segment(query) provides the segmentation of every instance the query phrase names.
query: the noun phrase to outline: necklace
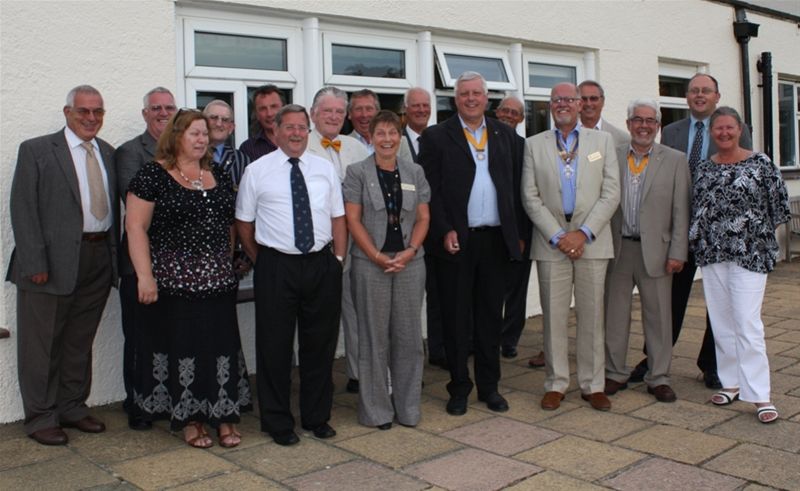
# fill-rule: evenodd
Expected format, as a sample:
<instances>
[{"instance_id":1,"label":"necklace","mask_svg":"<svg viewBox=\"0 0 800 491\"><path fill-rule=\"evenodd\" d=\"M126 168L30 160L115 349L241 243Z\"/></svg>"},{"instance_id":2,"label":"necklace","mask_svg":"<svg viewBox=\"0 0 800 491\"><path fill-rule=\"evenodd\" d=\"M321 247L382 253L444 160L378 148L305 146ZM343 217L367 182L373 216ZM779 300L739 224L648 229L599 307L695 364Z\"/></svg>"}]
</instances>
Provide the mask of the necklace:
<instances>
[{"instance_id":1,"label":"necklace","mask_svg":"<svg viewBox=\"0 0 800 491\"><path fill-rule=\"evenodd\" d=\"M565 147L566 141L562 144L561 139L557 134L556 139L558 153L564 164L564 174L567 179L571 180L575 170L571 164L577 153L578 141L577 135L570 151L567 151Z\"/></svg>"},{"instance_id":2,"label":"necklace","mask_svg":"<svg viewBox=\"0 0 800 491\"><path fill-rule=\"evenodd\" d=\"M182 171L179 166L176 165L180 175L193 189L203 192L203 197L206 197L206 192L204 188L203 183L204 170L201 168L199 173L199 177L196 179L190 180Z\"/></svg>"},{"instance_id":3,"label":"necklace","mask_svg":"<svg viewBox=\"0 0 800 491\"><path fill-rule=\"evenodd\" d=\"M488 139L488 133L486 128L484 126L482 133L480 142L477 141L469 131L465 127L463 130L465 136L469 143L474 147L476 152L476 156L478 160L485 160L485 150Z\"/></svg>"},{"instance_id":4,"label":"necklace","mask_svg":"<svg viewBox=\"0 0 800 491\"><path fill-rule=\"evenodd\" d=\"M637 165L635 162L635 158L633 152L629 153L627 162L629 171L631 175L631 179L634 185L638 185L641 179L640 175L645 169L648 164L649 160L649 154L643 157Z\"/></svg>"}]
</instances>

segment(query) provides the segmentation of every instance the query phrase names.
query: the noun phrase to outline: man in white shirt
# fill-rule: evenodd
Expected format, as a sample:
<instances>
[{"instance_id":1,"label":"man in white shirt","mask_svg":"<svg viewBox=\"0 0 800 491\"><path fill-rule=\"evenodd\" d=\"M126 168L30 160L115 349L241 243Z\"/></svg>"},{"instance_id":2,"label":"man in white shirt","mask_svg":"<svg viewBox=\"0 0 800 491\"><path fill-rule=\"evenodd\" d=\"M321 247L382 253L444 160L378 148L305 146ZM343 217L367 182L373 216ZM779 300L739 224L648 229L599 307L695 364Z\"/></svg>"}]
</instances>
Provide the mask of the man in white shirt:
<instances>
[{"instance_id":1,"label":"man in white shirt","mask_svg":"<svg viewBox=\"0 0 800 491\"><path fill-rule=\"evenodd\" d=\"M353 130L349 136L355 138L362 143L370 154L374 152L374 148L370 138L369 129L369 125L371 121L380 109L380 104L377 94L371 90L367 89L363 89L352 93L348 107L348 118L353 126Z\"/></svg>"},{"instance_id":2,"label":"man in white shirt","mask_svg":"<svg viewBox=\"0 0 800 491\"><path fill-rule=\"evenodd\" d=\"M582 102L582 108L580 112L580 122L579 126L606 132L611 134L615 146L630 142L630 135L625 131L614 126L602 117L605 99L604 90L598 82L591 80L585 80L578 85L579 90Z\"/></svg>"}]
</instances>

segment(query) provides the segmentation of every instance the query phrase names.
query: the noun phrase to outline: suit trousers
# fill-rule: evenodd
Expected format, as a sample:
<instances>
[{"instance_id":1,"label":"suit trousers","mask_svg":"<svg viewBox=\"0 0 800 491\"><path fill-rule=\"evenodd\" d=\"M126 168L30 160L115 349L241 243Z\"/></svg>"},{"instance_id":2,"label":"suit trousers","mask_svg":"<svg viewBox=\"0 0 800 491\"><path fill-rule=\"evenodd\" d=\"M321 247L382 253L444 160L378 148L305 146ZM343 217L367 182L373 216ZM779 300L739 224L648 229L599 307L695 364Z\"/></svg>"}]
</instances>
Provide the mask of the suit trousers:
<instances>
[{"instance_id":1,"label":"suit trousers","mask_svg":"<svg viewBox=\"0 0 800 491\"><path fill-rule=\"evenodd\" d=\"M135 340L136 326L135 315L137 310L138 296L138 291L137 278L135 274L124 274L120 276L119 295L121 314L121 321L124 340L123 341L123 381L126 394L126 397L123 403L123 408L127 413L133 408L133 386L135 375L135 358L136 338Z\"/></svg>"},{"instance_id":2,"label":"suit trousers","mask_svg":"<svg viewBox=\"0 0 800 491\"><path fill-rule=\"evenodd\" d=\"M341 307L342 266L329 248L303 255L288 255L260 245L254 272L256 335L257 388L259 403L261 430L275 435L293 430L295 422L290 409L291 377L294 338L296 326L299 340L300 413L302 426L315 427L325 423L330 419L333 391L332 368L336 347Z\"/></svg>"},{"instance_id":3,"label":"suit trousers","mask_svg":"<svg viewBox=\"0 0 800 491\"><path fill-rule=\"evenodd\" d=\"M513 261L509 264L504 303L504 319L501 344L505 347L516 347L525 325L528 287L532 265L532 261L528 259L520 261Z\"/></svg>"},{"instance_id":4,"label":"suit trousers","mask_svg":"<svg viewBox=\"0 0 800 491\"><path fill-rule=\"evenodd\" d=\"M752 272L730 262L702 266L704 293L709 314L715 327L716 353L718 364L718 375L724 388L739 388L741 401L754 402L770 402L770 372L764 336L764 328L761 316L761 310L768 274Z\"/></svg>"},{"instance_id":5,"label":"suit trousers","mask_svg":"<svg viewBox=\"0 0 800 491\"><path fill-rule=\"evenodd\" d=\"M444 341L451 380L446 387L451 396L466 397L472 391L473 383L469 376L468 361L470 350L474 350L474 374L479 396L487 396L497 391L500 375L499 347L502 328L502 309L505 286L505 275L508 265L509 257L500 226L470 231L466 246L462 243L462 251L453 258L437 258L437 264L439 295L442 312Z\"/></svg>"},{"instance_id":6,"label":"suit trousers","mask_svg":"<svg viewBox=\"0 0 800 491\"><path fill-rule=\"evenodd\" d=\"M353 298L357 300L356 310L358 314L359 363L360 383L359 389L358 420L362 425L375 426L394 421L395 414L400 423L407 426L416 426L420 419L420 403L422 384L424 353L421 329L421 313L425 279L424 260L411 260L401 272L388 274L367 259L354 256L352 264L352 276ZM391 395L389 391L389 372L391 372Z\"/></svg>"},{"instance_id":7,"label":"suit trousers","mask_svg":"<svg viewBox=\"0 0 800 491\"><path fill-rule=\"evenodd\" d=\"M436 266L439 262L435 257L425 254L424 259L426 270L425 290L426 294L425 298L426 308L428 357L432 359L444 357L445 355L443 336L442 317L438 291Z\"/></svg>"},{"instance_id":8,"label":"suit trousers","mask_svg":"<svg viewBox=\"0 0 800 491\"><path fill-rule=\"evenodd\" d=\"M574 288L577 322L576 342L577 346L577 376L579 387L583 393L603 392L605 386L604 373L604 286L608 259L580 259L573 261L566 259L555 261L536 261L540 284L540 296L543 312L544 338L544 349L546 364L545 390L564 393L568 389L570 376L568 356L568 337L567 326L571 300Z\"/></svg>"},{"instance_id":9,"label":"suit trousers","mask_svg":"<svg viewBox=\"0 0 800 491\"><path fill-rule=\"evenodd\" d=\"M83 241L81 245L77 281L74 291L67 295L56 295L17 289L18 343L18 375L25 417L24 426L27 435L39 430L58 426L62 423L78 421L89 414L85 402L90 393L92 377L92 346L111 286L112 270L110 250L107 241L93 242Z\"/></svg>"},{"instance_id":10,"label":"suit trousers","mask_svg":"<svg viewBox=\"0 0 800 491\"><path fill-rule=\"evenodd\" d=\"M606 377L621 383L628 381L629 373L625 365L628 351L633 290L634 286L638 287L642 309L642 320L644 335L648 353L648 370L643 380L651 387L669 383L669 371L672 357L671 300L672 274L653 278L647 274L644 262L641 242L622 239L620 256L609 267L606 288L606 333L605 337L606 353Z\"/></svg>"},{"instance_id":11,"label":"suit trousers","mask_svg":"<svg viewBox=\"0 0 800 491\"><path fill-rule=\"evenodd\" d=\"M359 351L358 328L357 318L355 304L353 297L351 283L351 272L352 256L348 255L345 262L342 280L341 323L341 331L344 337L346 375L351 379L359 380ZM353 244L352 239L349 240L348 251L352 248Z\"/></svg>"}]
</instances>

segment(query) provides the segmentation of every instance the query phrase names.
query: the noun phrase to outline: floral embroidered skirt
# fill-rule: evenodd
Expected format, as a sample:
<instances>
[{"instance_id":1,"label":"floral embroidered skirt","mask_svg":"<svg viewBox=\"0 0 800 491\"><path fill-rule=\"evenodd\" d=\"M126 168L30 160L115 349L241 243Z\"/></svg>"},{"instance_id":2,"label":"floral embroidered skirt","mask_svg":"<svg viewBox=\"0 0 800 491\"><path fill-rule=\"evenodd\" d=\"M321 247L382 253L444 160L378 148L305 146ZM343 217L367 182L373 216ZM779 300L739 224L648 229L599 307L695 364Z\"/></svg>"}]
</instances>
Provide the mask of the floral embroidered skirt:
<instances>
[{"instance_id":1,"label":"floral embroidered skirt","mask_svg":"<svg viewBox=\"0 0 800 491\"><path fill-rule=\"evenodd\" d=\"M159 293L159 301L150 305L137 304L135 323L135 347L134 414L147 420L169 419L172 431L178 431L191 421L205 422L215 428L221 423L238 423L241 412L252 410L252 399L244 357L242 352L236 314L235 291L204 299L189 299Z\"/></svg>"}]
</instances>

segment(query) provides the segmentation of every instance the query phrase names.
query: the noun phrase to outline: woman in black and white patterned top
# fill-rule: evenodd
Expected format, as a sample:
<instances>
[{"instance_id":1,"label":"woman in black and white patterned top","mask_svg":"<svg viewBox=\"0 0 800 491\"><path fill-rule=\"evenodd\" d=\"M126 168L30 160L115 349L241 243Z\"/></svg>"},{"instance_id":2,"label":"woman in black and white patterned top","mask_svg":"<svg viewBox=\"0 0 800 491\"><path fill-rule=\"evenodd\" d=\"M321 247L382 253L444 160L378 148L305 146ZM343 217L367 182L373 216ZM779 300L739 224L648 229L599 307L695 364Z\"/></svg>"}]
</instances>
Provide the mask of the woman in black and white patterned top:
<instances>
[{"instance_id":1,"label":"woman in black and white patterned top","mask_svg":"<svg viewBox=\"0 0 800 491\"><path fill-rule=\"evenodd\" d=\"M693 184L692 218L689 233L690 247L702 272L704 292L714 334L719 377L724 388L712 396L711 402L717 405L728 405L738 398L755 404L759 422L768 423L778 420L778 412L770 401L770 375L761 316L761 309L768 273L774 268L779 252L775 229L790 218L787 193L779 171L766 155L741 148L738 144L743 125L738 113L729 107L720 107L712 115L710 121L710 135L719 151L698 165Z\"/></svg>"}]
</instances>

